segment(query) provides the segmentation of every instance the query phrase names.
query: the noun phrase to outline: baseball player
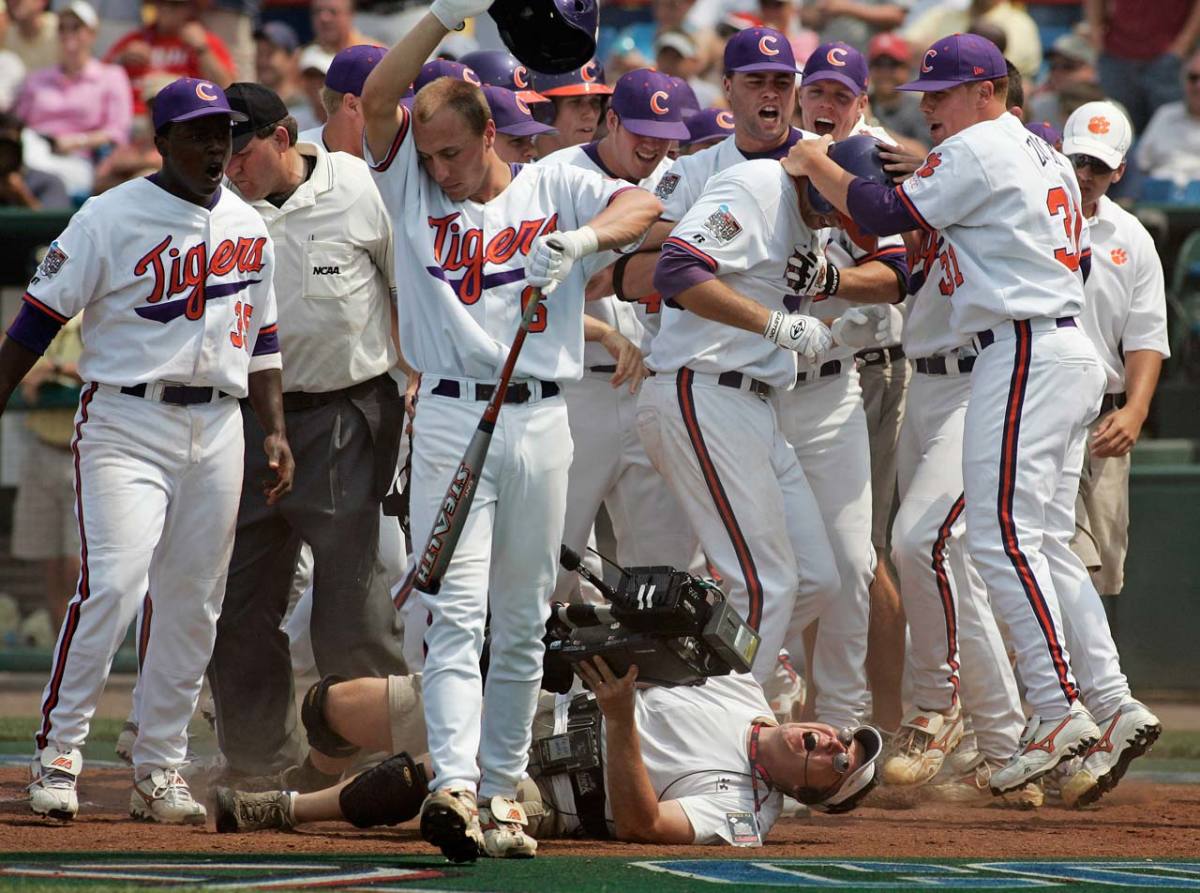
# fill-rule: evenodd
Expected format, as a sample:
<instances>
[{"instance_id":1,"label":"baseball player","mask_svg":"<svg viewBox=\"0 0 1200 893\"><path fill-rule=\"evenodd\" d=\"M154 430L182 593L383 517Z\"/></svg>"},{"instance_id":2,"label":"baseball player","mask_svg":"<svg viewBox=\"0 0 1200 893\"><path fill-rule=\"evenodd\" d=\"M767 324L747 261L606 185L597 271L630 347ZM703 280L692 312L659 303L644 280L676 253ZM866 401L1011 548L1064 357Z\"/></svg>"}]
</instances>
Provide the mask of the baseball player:
<instances>
[{"instance_id":1,"label":"baseball player","mask_svg":"<svg viewBox=\"0 0 1200 893\"><path fill-rule=\"evenodd\" d=\"M1069 548L1087 427L1100 406L1104 377L1097 354L1075 320L1083 305L1083 277L1091 261L1078 186L1069 162L1005 112L1006 62L992 43L975 35L955 35L936 42L924 55L918 80L904 87L926 93L921 103L935 147L922 168L895 190L848 176L823 153L826 140L796 147L786 163L793 174L809 176L830 202L872 231L934 230L943 240L944 263L940 258L953 328L964 344L972 338L978 352L964 424L963 464L968 548L989 590L994 610L1007 626L1032 713L1013 757L990 777L991 790L998 795L1024 786L1099 740L1101 733L1079 694L1082 688L1095 715L1108 718L1132 701L1111 636L1085 568ZM1130 724L1128 739L1113 743L1115 751L1135 757L1158 735L1158 721L1147 712ZM1071 618L1079 642L1072 663L1063 629L1063 616Z\"/></svg>"},{"instance_id":2,"label":"baseball player","mask_svg":"<svg viewBox=\"0 0 1200 893\"><path fill-rule=\"evenodd\" d=\"M612 522L617 545L616 560L623 566L669 565L684 568L690 566L697 547L696 537L686 523L681 523L679 506L644 451L636 429L637 400L636 385L626 388L616 382L617 364L603 343L585 344L583 379L563 386L576 453L570 471L563 543L581 553L602 501ZM652 187L671 162L665 156L672 141L687 138L687 129L671 99L669 78L653 70L641 69L625 74L616 84L608 107L606 135L597 142L562 149L542 159L542 165L571 165L646 188ZM637 345L640 352L649 348L648 332L656 332L660 307L657 301L626 303L609 296L587 302L586 312ZM555 597L563 601L579 587L577 574L560 572Z\"/></svg>"},{"instance_id":3,"label":"baseball player","mask_svg":"<svg viewBox=\"0 0 1200 893\"><path fill-rule=\"evenodd\" d=\"M502 88L516 93L528 105L549 101L546 97L531 88L532 72L514 56L502 50L478 50L464 55L459 59L460 63L474 71L479 78L482 85Z\"/></svg>"},{"instance_id":4,"label":"baseball player","mask_svg":"<svg viewBox=\"0 0 1200 893\"><path fill-rule=\"evenodd\" d=\"M135 709L141 725L133 750L134 786L129 809L135 818L174 823L204 823L205 809L194 801L178 770L185 758L188 722L194 710L211 650L232 546L242 476L243 436L237 398L248 397L266 433L264 444L271 480L258 482L272 503L290 490L293 465L283 426L271 243L260 217L220 183L231 151L230 120L236 118L220 88L206 80L180 78L157 95L153 116L163 167L158 175L124 184L87 202L49 249L0 350L0 407L64 322L82 311L84 349L78 366L84 386L75 423L76 505L81 537L81 573L55 648L52 673L44 695L29 788L31 809L41 815L70 820L78 811L76 784L88 727L115 652L148 590L154 606Z\"/></svg>"},{"instance_id":5,"label":"baseball player","mask_svg":"<svg viewBox=\"0 0 1200 893\"><path fill-rule=\"evenodd\" d=\"M845 347L826 353L815 366L801 359L796 388L776 393L776 406L785 436L794 448L822 512L843 583L840 595L822 614L813 649L806 650L812 665L823 665L813 702L819 717L840 727L861 722L866 709L868 634L874 661L871 676L875 721L892 730L901 722L900 684L904 635L898 595L887 571L879 568L872 542L872 493L870 441L854 350ZM824 261L834 270L802 305L803 311L822 318L839 317L861 298L896 303L905 297L908 268L903 240L897 235L882 239L841 226L823 233ZM867 101L868 66L862 54L844 43L829 43L818 47L809 57L798 96L803 130L833 134L835 140L862 133L890 143L887 131L867 125L863 117ZM858 275L856 288L836 275L852 267ZM798 655L803 645L797 636L787 642L788 651ZM875 346L864 353L887 357L885 348Z\"/></svg>"},{"instance_id":6,"label":"baseball player","mask_svg":"<svg viewBox=\"0 0 1200 893\"><path fill-rule=\"evenodd\" d=\"M534 107L536 117L544 123L551 124L557 131L556 135L545 135L539 138L538 150L543 157L563 148L593 141L601 135L606 101L613 91L606 83L603 66L593 59L577 69L555 75L531 72L531 86L540 95L551 101L551 105L539 104Z\"/></svg>"},{"instance_id":7,"label":"baseball player","mask_svg":"<svg viewBox=\"0 0 1200 893\"><path fill-rule=\"evenodd\" d=\"M483 90L497 132L495 146L496 154L506 162L523 164L535 161L538 154L535 137L554 132L554 128L534 119L526 102L519 93L500 87L484 85Z\"/></svg>"},{"instance_id":8,"label":"baseball player","mask_svg":"<svg viewBox=\"0 0 1200 893\"><path fill-rule=\"evenodd\" d=\"M681 154L690 155L734 135L735 126L733 113L727 109L709 108L700 110L685 122L689 131L689 138L683 145Z\"/></svg>"},{"instance_id":9,"label":"baseball player","mask_svg":"<svg viewBox=\"0 0 1200 893\"><path fill-rule=\"evenodd\" d=\"M344 153L328 153L314 143L296 143L295 121L278 95L257 83L238 83L226 91L232 107L248 119L234 126L233 153L226 172L236 192L262 216L275 245L275 284L280 306L284 413L299 472L292 492L276 506L267 506L254 488L244 488L224 605L209 670L221 749L232 771L252 776L277 771L299 761L301 742L296 733L293 683L287 637L280 631L301 541L310 544L314 560L310 631L318 672L352 676L402 671L401 631L390 597L390 579L380 552L380 503L394 476L404 411L402 396L388 371L398 360L391 336L393 261L391 223L364 161ZM262 475L258 456L249 454L244 478L251 482ZM258 423L244 411L245 439L255 439Z\"/></svg>"},{"instance_id":10,"label":"baseball player","mask_svg":"<svg viewBox=\"0 0 1200 893\"><path fill-rule=\"evenodd\" d=\"M321 91L321 101L327 113L327 119L325 123L299 133L298 141L321 145L328 152L338 151L362 157L362 145L363 117L360 97L366 77L386 52L383 47L361 44L342 49L330 62Z\"/></svg>"},{"instance_id":11,"label":"baseball player","mask_svg":"<svg viewBox=\"0 0 1200 893\"><path fill-rule=\"evenodd\" d=\"M431 10L374 70L364 88L367 157L396 230L409 235L396 243L396 281L403 283L397 308L403 354L421 376L412 450L411 519L415 543L427 541L443 496L496 382L525 301L538 299L532 289L544 289L548 299L535 316L514 373L465 527L438 593L419 593L430 617L423 681L436 787L422 807L422 835L454 860L473 860L478 854L533 857L537 843L524 832L515 790L526 765L543 652L542 637L557 568L572 444L559 382L581 377L583 366L583 294L586 277L611 260L608 251L638 240L661 208L649 193L574 167L511 166L494 154L494 126L481 90L469 82L441 77L420 90L409 109L399 105L402 90L447 32L488 9L489 0L436 0ZM478 663L489 604L491 608L491 667L485 692L481 687Z\"/></svg>"},{"instance_id":12,"label":"baseball player","mask_svg":"<svg viewBox=\"0 0 1200 893\"><path fill-rule=\"evenodd\" d=\"M1079 321L1099 353L1107 381L1099 417L1091 424L1076 507L1073 549L1089 568L1093 585L1103 595L1115 595L1121 591L1128 532L1128 497L1129 455L1147 415L1164 358L1169 357L1163 272L1153 239L1135 216L1118 207L1104 192L1122 177L1133 131L1123 112L1112 102L1090 102L1077 109L1066 122L1062 148L1075 169L1092 243L1092 270L1085 287L1086 301ZM1081 769L1060 785L1064 801L1082 805L1093 801L1117 784L1131 760L1159 735L1160 723L1142 704L1130 698L1111 716L1100 707L1094 708L1102 738L1085 754ZM1101 617L1070 615L1066 619L1068 642L1073 654L1087 645L1076 642L1077 627L1100 622ZM1095 603L1089 598L1084 605L1095 611Z\"/></svg>"}]
</instances>

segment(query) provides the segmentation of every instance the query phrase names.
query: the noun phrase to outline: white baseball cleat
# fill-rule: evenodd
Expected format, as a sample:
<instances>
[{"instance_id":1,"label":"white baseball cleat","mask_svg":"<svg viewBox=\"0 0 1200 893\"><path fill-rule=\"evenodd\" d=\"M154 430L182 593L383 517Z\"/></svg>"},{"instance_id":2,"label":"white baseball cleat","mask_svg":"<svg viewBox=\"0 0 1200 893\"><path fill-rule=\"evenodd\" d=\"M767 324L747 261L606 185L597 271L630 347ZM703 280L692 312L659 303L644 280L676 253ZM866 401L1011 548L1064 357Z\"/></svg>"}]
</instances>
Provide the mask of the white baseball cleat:
<instances>
[{"instance_id":1,"label":"white baseball cleat","mask_svg":"<svg viewBox=\"0 0 1200 893\"><path fill-rule=\"evenodd\" d=\"M1089 748L1084 755L1081 766L1061 784L1062 799L1067 806L1082 807L1091 804L1116 787L1133 760L1149 751L1162 732L1161 721L1143 704L1135 700L1130 700L1121 706L1115 714L1102 723L1103 732L1098 741Z\"/></svg>"},{"instance_id":2,"label":"white baseball cleat","mask_svg":"<svg viewBox=\"0 0 1200 893\"><path fill-rule=\"evenodd\" d=\"M1091 715L1080 701L1076 700L1066 714L1052 719L1043 719L1036 715L1030 717L1018 743L1018 748L1008 762L993 773L989 783L993 794L999 795L1014 791L1031 781L1035 781L1052 770L1061 762L1084 751L1100 738L1100 732Z\"/></svg>"},{"instance_id":3,"label":"white baseball cleat","mask_svg":"<svg viewBox=\"0 0 1200 893\"><path fill-rule=\"evenodd\" d=\"M996 797L991 793L990 784L992 776L997 767L975 752L969 760L956 760L957 751L944 762L942 771L921 789L923 796L933 802L986 806L995 805L998 800L1009 806L1024 809L1034 809L1042 806L1046 798L1037 782L1028 782L1013 791Z\"/></svg>"},{"instance_id":4,"label":"white baseball cleat","mask_svg":"<svg viewBox=\"0 0 1200 893\"><path fill-rule=\"evenodd\" d=\"M114 750L117 757L127 764L132 765L134 745L138 734L138 726L127 720L123 725L115 745Z\"/></svg>"},{"instance_id":5,"label":"white baseball cleat","mask_svg":"<svg viewBox=\"0 0 1200 893\"><path fill-rule=\"evenodd\" d=\"M78 801L76 789L77 778L82 768L82 756L79 748L62 749L55 745L47 745L31 762L31 781L28 787L31 810L36 814L65 821L75 818L78 812Z\"/></svg>"},{"instance_id":6,"label":"white baseball cleat","mask_svg":"<svg viewBox=\"0 0 1200 893\"><path fill-rule=\"evenodd\" d=\"M517 801L496 796L479 808L479 820L484 842L483 855L492 858L534 858L537 848L537 841L524 832L524 828L528 822L523 806Z\"/></svg>"},{"instance_id":7,"label":"white baseball cleat","mask_svg":"<svg viewBox=\"0 0 1200 893\"><path fill-rule=\"evenodd\" d=\"M133 818L169 824L204 824L207 817L205 807L194 800L186 782L177 769L154 769L149 776L135 783L130 800L130 813Z\"/></svg>"},{"instance_id":8,"label":"white baseball cleat","mask_svg":"<svg viewBox=\"0 0 1200 893\"><path fill-rule=\"evenodd\" d=\"M882 781L886 784L901 786L923 785L933 779L941 769L947 755L957 747L963 736L964 728L961 709L957 705L949 716L936 711L911 710L904 718L881 768Z\"/></svg>"},{"instance_id":9,"label":"white baseball cleat","mask_svg":"<svg viewBox=\"0 0 1200 893\"><path fill-rule=\"evenodd\" d=\"M439 848L449 861L456 863L475 862L484 848L484 840L480 825L475 793L467 788L453 788L434 791L428 795L422 805L420 815L420 829L422 837Z\"/></svg>"}]
</instances>

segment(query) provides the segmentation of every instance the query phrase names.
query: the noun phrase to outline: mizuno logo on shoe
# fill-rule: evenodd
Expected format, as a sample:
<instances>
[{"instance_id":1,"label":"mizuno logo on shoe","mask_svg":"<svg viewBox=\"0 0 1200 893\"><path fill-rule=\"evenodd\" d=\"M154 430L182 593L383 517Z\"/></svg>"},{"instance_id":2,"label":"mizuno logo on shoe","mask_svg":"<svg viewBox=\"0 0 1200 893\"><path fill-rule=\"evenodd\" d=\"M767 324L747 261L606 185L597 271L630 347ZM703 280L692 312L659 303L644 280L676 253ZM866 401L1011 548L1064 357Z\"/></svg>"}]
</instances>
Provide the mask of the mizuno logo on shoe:
<instances>
[{"instance_id":1,"label":"mizuno logo on shoe","mask_svg":"<svg viewBox=\"0 0 1200 893\"><path fill-rule=\"evenodd\" d=\"M1073 716L1069 714L1044 738L1040 741L1031 742L1025 749L1025 754L1035 750L1042 750L1049 754L1054 753L1055 740L1057 736L1066 725L1072 720Z\"/></svg>"}]
</instances>

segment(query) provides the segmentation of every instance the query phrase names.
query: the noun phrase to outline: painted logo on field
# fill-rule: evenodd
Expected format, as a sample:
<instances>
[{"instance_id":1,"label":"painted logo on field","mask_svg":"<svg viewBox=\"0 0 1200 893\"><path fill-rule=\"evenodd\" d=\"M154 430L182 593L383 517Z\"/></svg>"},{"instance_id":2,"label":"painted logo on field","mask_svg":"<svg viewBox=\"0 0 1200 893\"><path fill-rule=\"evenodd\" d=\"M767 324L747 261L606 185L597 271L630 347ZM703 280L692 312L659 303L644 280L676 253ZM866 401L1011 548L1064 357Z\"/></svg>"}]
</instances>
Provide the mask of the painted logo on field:
<instances>
[{"instance_id":1,"label":"painted logo on field","mask_svg":"<svg viewBox=\"0 0 1200 893\"><path fill-rule=\"evenodd\" d=\"M636 867L702 884L809 889L897 890L932 887L941 890L991 890L1070 889L1088 884L1114 888L1200 890L1200 862L1107 861L986 861L957 864L891 861L822 859L719 860L697 859L691 860L650 861L633 863Z\"/></svg>"},{"instance_id":2,"label":"painted logo on field","mask_svg":"<svg viewBox=\"0 0 1200 893\"><path fill-rule=\"evenodd\" d=\"M105 882L134 887L143 885L201 887L205 890L319 889L395 890L398 883L407 884L445 878L445 873L434 869L391 867L361 863L307 862L249 862L210 860L179 861L130 859L121 861L102 861L83 859L78 861L17 863L0 866L0 886L4 886L4 878L42 879L61 883L64 889L79 889L88 883Z\"/></svg>"}]
</instances>

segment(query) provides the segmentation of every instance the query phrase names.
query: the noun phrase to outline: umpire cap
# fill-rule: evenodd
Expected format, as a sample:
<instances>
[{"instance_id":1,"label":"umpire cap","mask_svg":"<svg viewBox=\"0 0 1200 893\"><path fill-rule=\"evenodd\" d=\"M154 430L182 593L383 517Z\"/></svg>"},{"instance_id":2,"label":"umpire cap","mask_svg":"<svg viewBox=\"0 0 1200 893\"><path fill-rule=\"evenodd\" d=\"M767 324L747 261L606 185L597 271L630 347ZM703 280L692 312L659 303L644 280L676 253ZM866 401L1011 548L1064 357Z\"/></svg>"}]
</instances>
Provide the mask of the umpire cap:
<instances>
[{"instance_id":1,"label":"umpire cap","mask_svg":"<svg viewBox=\"0 0 1200 893\"><path fill-rule=\"evenodd\" d=\"M880 149L881 144L871 135L855 135L834 143L830 146L828 154L831 159L846 171L857 177L889 187L893 185L892 176L884 170ZM834 214L834 208L809 180L807 188L809 201L814 210L823 215Z\"/></svg>"}]
</instances>

